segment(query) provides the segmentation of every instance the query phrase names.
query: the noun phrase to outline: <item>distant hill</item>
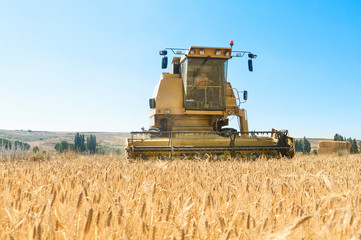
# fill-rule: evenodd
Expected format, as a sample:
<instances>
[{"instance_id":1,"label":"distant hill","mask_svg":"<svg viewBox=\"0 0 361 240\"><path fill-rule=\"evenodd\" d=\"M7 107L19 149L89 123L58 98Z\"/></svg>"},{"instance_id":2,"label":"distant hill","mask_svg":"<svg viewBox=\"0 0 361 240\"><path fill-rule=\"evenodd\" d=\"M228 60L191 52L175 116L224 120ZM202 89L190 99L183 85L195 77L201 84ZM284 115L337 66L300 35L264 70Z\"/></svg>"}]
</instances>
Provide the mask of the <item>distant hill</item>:
<instances>
[{"instance_id":1,"label":"distant hill","mask_svg":"<svg viewBox=\"0 0 361 240\"><path fill-rule=\"evenodd\" d=\"M55 144L60 142L64 140L73 143L76 132L58 132L42 131L20 130L4 130L0 129L0 138L9 139L13 141L19 141L27 143L32 147L37 146L44 150L54 150ZM106 146L117 147L121 148L125 147L125 140L130 134L121 132L117 133L111 132L81 132L85 135L95 134L97 139L97 143Z\"/></svg>"}]
</instances>

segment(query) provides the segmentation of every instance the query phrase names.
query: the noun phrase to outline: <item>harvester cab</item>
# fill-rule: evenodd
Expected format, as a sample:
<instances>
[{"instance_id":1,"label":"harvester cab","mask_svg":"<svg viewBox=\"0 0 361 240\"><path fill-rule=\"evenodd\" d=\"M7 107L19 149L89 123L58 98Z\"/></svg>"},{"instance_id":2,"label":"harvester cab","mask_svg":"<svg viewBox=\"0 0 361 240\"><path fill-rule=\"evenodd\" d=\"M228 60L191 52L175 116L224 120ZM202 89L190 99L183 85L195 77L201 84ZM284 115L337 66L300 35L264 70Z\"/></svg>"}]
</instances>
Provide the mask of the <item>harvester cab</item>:
<instances>
[{"instance_id":1,"label":"harvester cab","mask_svg":"<svg viewBox=\"0 0 361 240\"><path fill-rule=\"evenodd\" d=\"M140 157L165 157L199 155L218 155L246 158L263 155L272 156L287 156L292 157L294 153L294 139L289 137L286 131L249 131L246 111L240 106L243 101L247 101L248 95L247 91L237 91L227 80L228 60L234 57L248 56L248 65L249 71L253 71L253 65L252 60L258 56L248 51L232 51L233 41L231 41L231 47L190 47L189 49L167 48L159 52L162 56L162 68L166 70L168 63L168 52L178 55L173 58L168 72L162 74L159 82L154 89L153 96L149 99L150 113L150 126L149 131L131 132L131 138L127 139L127 146L126 151L129 157L135 158ZM226 127L229 123L228 116L237 116L240 130ZM270 135L262 137L258 135Z\"/></svg>"}]
</instances>

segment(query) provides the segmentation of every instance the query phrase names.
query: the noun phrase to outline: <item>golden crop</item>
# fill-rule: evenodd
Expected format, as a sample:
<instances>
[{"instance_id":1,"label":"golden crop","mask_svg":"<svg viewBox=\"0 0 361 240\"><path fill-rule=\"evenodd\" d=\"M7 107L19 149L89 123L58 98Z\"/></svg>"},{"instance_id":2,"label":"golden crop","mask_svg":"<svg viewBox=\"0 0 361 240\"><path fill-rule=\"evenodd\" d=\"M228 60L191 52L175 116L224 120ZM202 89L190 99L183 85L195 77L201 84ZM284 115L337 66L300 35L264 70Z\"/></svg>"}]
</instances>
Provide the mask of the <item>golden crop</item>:
<instances>
[{"instance_id":1,"label":"golden crop","mask_svg":"<svg viewBox=\"0 0 361 240\"><path fill-rule=\"evenodd\" d=\"M81 156L73 154L51 156L48 161L4 161L0 163L0 239L206 239L349 239L353 237L359 240L361 224L361 155L351 155L340 157L335 155L297 156L293 159L242 161L193 161L189 160L159 161L128 161L121 157L113 156Z\"/></svg>"}]
</instances>

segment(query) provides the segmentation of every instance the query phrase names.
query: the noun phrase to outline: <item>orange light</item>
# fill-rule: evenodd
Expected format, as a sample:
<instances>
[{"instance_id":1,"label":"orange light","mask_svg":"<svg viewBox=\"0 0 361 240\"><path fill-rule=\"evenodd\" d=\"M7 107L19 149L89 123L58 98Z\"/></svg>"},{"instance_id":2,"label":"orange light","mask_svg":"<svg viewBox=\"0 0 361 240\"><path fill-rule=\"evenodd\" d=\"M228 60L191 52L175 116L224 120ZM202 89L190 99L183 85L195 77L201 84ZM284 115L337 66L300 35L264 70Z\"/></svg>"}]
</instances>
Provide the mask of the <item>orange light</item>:
<instances>
[{"instance_id":1,"label":"orange light","mask_svg":"<svg viewBox=\"0 0 361 240\"><path fill-rule=\"evenodd\" d=\"M233 40L230 41L230 46L232 47L234 44Z\"/></svg>"}]
</instances>

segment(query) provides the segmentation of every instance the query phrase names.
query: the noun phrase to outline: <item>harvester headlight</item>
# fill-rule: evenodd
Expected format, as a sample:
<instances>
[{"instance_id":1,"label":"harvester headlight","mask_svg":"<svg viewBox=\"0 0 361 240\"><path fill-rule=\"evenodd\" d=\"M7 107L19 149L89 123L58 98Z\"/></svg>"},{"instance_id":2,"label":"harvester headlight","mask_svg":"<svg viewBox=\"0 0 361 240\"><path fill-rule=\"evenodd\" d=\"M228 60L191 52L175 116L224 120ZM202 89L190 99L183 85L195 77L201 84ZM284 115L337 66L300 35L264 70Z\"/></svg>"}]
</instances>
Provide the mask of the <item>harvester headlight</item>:
<instances>
[{"instance_id":1,"label":"harvester headlight","mask_svg":"<svg viewBox=\"0 0 361 240\"><path fill-rule=\"evenodd\" d=\"M225 56L229 56L230 55L230 51L226 51L225 54Z\"/></svg>"},{"instance_id":2,"label":"harvester headlight","mask_svg":"<svg viewBox=\"0 0 361 240\"><path fill-rule=\"evenodd\" d=\"M235 57L239 57L243 56L239 53L235 55L237 56Z\"/></svg>"},{"instance_id":3,"label":"harvester headlight","mask_svg":"<svg viewBox=\"0 0 361 240\"><path fill-rule=\"evenodd\" d=\"M170 114L170 110L168 109L166 109L165 112L165 114Z\"/></svg>"},{"instance_id":4,"label":"harvester headlight","mask_svg":"<svg viewBox=\"0 0 361 240\"><path fill-rule=\"evenodd\" d=\"M205 54L205 50L201 49L203 50L200 50L200 55L204 55Z\"/></svg>"},{"instance_id":5,"label":"harvester headlight","mask_svg":"<svg viewBox=\"0 0 361 240\"><path fill-rule=\"evenodd\" d=\"M220 56L221 54L221 50L216 50L215 54L217 55L215 56Z\"/></svg>"},{"instance_id":6,"label":"harvester headlight","mask_svg":"<svg viewBox=\"0 0 361 240\"><path fill-rule=\"evenodd\" d=\"M195 49L194 51L193 49L189 51L190 56L191 55L194 55L195 53Z\"/></svg>"},{"instance_id":7,"label":"harvester headlight","mask_svg":"<svg viewBox=\"0 0 361 240\"><path fill-rule=\"evenodd\" d=\"M232 111L230 110L226 113L228 113L228 115L232 115Z\"/></svg>"},{"instance_id":8,"label":"harvester headlight","mask_svg":"<svg viewBox=\"0 0 361 240\"><path fill-rule=\"evenodd\" d=\"M176 54L180 54L178 55L182 54L182 51L177 51Z\"/></svg>"}]
</instances>

